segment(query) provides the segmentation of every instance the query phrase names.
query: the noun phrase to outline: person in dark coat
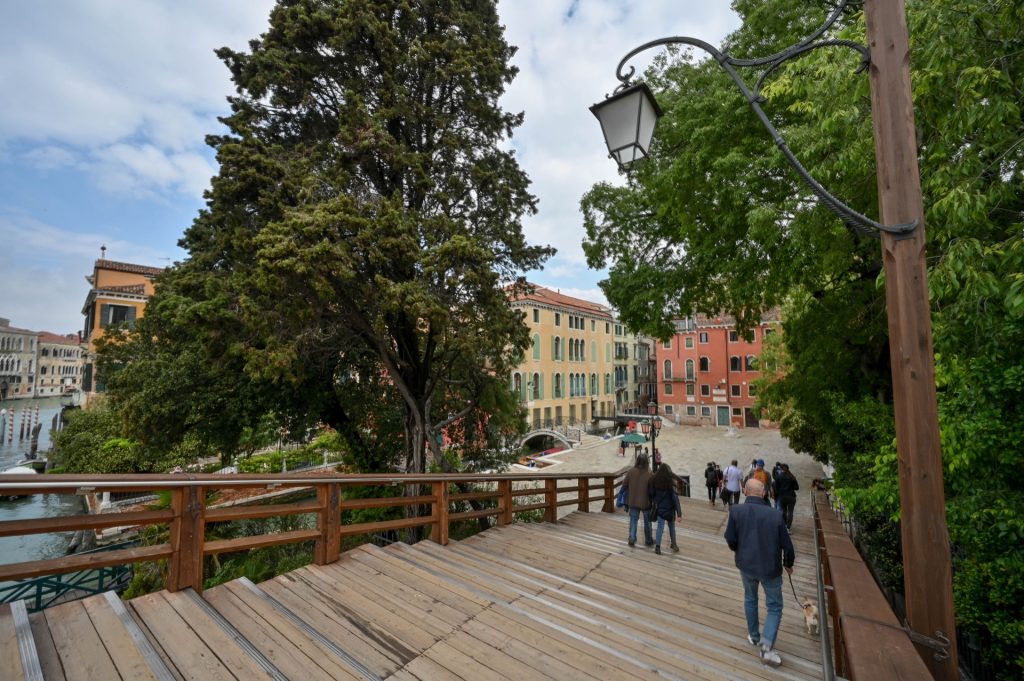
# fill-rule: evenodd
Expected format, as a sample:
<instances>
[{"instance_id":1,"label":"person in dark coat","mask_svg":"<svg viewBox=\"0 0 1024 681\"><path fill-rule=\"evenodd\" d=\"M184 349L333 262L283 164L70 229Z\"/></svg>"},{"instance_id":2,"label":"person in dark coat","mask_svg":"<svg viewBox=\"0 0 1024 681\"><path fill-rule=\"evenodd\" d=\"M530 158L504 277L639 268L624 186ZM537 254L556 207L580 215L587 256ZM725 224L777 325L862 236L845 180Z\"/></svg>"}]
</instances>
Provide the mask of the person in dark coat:
<instances>
[{"instance_id":1,"label":"person in dark coat","mask_svg":"<svg viewBox=\"0 0 1024 681\"><path fill-rule=\"evenodd\" d=\"M721 479L721 474L714 462L708 462L704 473L705 477L708 497L710 505L714 507Z\"/></svg>"},{"instance_id":2,"label":"person in dark coat","mask_svg":"<svg viewBox=\"0 0 1024 681\"><path fill-rule=\"evenodd\" d=\"M630 517L628 543L630 547L634 546L637 538L637 525L642 514L643 515L645 546L654 546L654 540L652 535L651 500L649 493L649 485L652 475L649 468L649 461L647 456L641 453L637 458L635 465L627 474L623 484L627 489L627 505L629 509Z\"/></svg>"},{"instance_id":3,"label":"person in dark coat","mask_svg":"<svg viewBox=\"0 0 1024 681\"><path fill-rule=\"evenodd\" d=\"M744 591L744 607L748 630L747 640L751 645L758 646L762 663L775 667L782 664L782 658L774 649L783 610L782 585L782 571L792 574L795 551L781 514L775 511L764 498L763 482L752 477L746 484L744 491L746 495L744 503L733 506L730 511L724 536L728 546L735 552L735 564L739 570ZM767 612L763 635L760 630L758 616L758 585L764 590Z\"/></svg>"},{"instance_id":4,"label":"person in dark coat","mask_svg":"<svg viewBox=\"0 0 1024 681\"><path fill-rule=\"evenodd\" d=\"M668 524L671 550L675 552L679 551L676 539L675 522L677 518L681 520L681 507L675 487L676 477L668 464L662 463L652 478L649 487L649 491L652 502L652 513L657 519L657 527L655 539L655 553L660 555L663 532L666 523Z\"/></svg>"},{"instance_id":5,"label":"person in dark coat","mask_svg":"<svg viewBox=\"0 0 1024 681\"><path fill-rule=\"evenodd\" d=\"M799 489L799 484L796 478L790 471L788 464L781 464L781 471L775 482L775 498L779 504L782 512L787 529L791 528L793 520L793 515L797 496L796 493Z\"/></svg>"}]
</instances>

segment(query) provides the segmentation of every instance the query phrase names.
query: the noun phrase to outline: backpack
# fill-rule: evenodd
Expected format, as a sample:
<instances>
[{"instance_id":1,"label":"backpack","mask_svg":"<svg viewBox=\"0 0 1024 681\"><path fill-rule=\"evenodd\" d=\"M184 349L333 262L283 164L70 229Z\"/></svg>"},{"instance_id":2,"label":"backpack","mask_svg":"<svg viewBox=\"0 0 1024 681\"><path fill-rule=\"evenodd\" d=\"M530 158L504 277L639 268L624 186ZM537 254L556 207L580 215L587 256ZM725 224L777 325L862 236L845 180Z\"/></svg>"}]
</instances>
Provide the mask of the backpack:
<instances>
[{"instance_id":1,"label":"backpack","mask_svg":"<svg viewBox=\"0 0 1024 681\"><path fill-rule=\"evenodd\" d=\"M706 482L708 486L717 485L719 480L718 473L714 468L707 468L705 474Z\"/></svg>"}]
</instances>

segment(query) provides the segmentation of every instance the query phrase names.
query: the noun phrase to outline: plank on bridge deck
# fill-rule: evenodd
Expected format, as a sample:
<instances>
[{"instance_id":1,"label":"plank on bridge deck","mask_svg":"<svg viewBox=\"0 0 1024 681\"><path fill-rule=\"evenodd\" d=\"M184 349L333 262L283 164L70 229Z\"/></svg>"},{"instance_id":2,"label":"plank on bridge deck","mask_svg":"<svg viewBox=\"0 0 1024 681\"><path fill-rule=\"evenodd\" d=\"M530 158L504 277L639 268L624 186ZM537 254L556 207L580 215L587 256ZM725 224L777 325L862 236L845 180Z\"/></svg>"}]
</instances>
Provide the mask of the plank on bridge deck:
<instances>
[{"instance_id":1,"label":"plank on bridge deck","mask_svg":"<svg viewBox=\"0 0 1024 681\"><path fill-rule=\"evenodd\" d=\"M234 641L230 639L210 617L194 606L183 609L190 614L186 620L175 606L181 607L180 600L186 598L183 594L169 594L164 591L137 597L130 602L131 609L144 624L163 653L180 675L187 679L231 680L243 678L247 681L260 678L270 678L267 672L250 660Z\"/></svg>"},{"instance_id":2,"label":"plank on bridge deck","mask_svg":"<svg viewBox=\"0 0 1024 681\"><path fill-rule=\"evenodd\" d=\"M438 632L426 631L427 624L421 620L417 621L405 614L396 613L387 603L381 603L338 579L334 581L325 579L323 575L306 567L276 578L281 583L287 583L290 587L309 590L331 607L334 611L345 616L351 622L366 626L372 624L387 631L391 638L413 655L431 646L439 637Z\"/></svg>"},{"instance_id":3,"label":"plank on bridge deck","mask_svg":"<svg viewBox=\"0 0 1024 681\"><path fill-rule=\"evenodd\" d=\"M91 681L97 679L118 679L122 678L106 649L89 616L82 601L74 601L50 608L43 612L56 649L61 659L66 677L70 681Z\"/></svg>"},{"instance_id":4,"label":"plank on bridge deck","mask_svg":"<svg viewBox=\"0 0 1024 681\"><path fill-rule=\"evenodd\" d=\"M65 681L65 676L63 667L52 638L43 613L39 612L28 615L41 667L44 678L48 681Z\"/></svg>"},{"instance_id":5,"label":"plank on bridge deck","mask_svg":"<svg viewBox=\"0 0 1024 681\"><path fill-rule=\"evenodd\" d=\"M17 633L10 604L1 604L0 609L0 679L23 679L24 675L18 644Z\"/></svg>"},{"instance_id":6,"label":"plank on bridge deck","mask_svg":"<svg viewBox=\"0 0 1024 681\"><path fill-rule=\"evenodd\" d=\"M260 589L286 607L303 621L353 658L375 675L382 678L387 677L415 656L414 652L396 640L383 628L347 617L342 611L337 611L310 589L299 587L294 588L277 578L258 585Z\"/></svg>"},{"instance_id":7,"label":"plank on bridge deck","mask_svg":"<svg viewBox=\"0 0 1024 681\"><path fill-rule=\"evenodd\" d=\"M385 571L382 566L375 566L365 560L361 561L352 556L344 556L339 562L332 565L317 568L330 575L340 572L346 573L374 594L410 608L414 608L426 615L437 618L450 628L461 626L473 614L480 609L474 608L471 613L467 613L430 592L432 584L406 583Z\"/></svg>"},{"instance_id":8,"label":"plank on bridge deck","mask_svg":"<svg viewBox=\"0 0 1024 681\"><path fill-rule=\"evenodd\" d=\"M159 678L140 650L117 613L113 610L105 595L101 594L87 598L81 601L114 664L124 679L155 680Z\"/></svg>"},{"instance_id":9,"label":"plank on bridge deck","mask_svg":"<svg viewBox=\"0 0 1024 681\"><path fill-rule=\"evenodd\" d=\"M380 574L360 574L357 569L350 568L347 561L340 565L326 566L309 566L304 573L319 581L323 588L329 589L345 600L349 600L349 593L356 593L399 618L405 623L429 635L435 641L449 634L466 619L455 612L456 619L450 619L451 612L447 608L442 612L435 612L434 604L420 594L409 592L402 594L400 585L396 586L392 583L380 584L385 581ZM441 610L442 606L438 602L437 609Z\"/></svg>"}]
</instances>

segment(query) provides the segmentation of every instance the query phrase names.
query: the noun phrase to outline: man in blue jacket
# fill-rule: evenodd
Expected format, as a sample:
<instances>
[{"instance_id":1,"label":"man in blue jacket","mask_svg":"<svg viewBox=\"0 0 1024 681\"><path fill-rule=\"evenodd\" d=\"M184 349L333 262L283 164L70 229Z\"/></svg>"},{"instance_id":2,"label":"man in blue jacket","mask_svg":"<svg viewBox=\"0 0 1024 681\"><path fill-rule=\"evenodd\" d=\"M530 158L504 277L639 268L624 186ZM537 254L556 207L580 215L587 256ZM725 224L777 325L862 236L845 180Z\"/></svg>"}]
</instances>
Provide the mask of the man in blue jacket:
<instances>
[{"instance_id":1,"label":"man in blue jacket","mask_svg":"<svg viewBox=\"0 0 1024 681\"><path fill-rule=\"evenodd\" d=\"M762 481L752 478L746 482L744 490L746 496L745 503L731 507L725 534L726 541L735 554L735 563L740 572L744 590L744 604L748 630L748 643L758 646L762 663L775 667L781 665L782 658L773 648L780 625L783 606L782 589L782 568L792 575L795 551L782 515L763 499L764 487ZM767 614L763 636L759 630L758 607L758 585L765 591Z\"/></svg>"}]
</instances>

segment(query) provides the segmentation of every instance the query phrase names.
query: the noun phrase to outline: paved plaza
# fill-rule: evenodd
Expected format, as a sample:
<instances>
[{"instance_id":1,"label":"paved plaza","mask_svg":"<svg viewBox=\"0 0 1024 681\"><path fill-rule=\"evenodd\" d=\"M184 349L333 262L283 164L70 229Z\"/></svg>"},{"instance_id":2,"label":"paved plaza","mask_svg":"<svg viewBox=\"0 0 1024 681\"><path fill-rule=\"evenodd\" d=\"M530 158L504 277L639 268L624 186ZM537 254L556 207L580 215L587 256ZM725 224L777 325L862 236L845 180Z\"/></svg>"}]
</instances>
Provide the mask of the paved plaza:
<instances>
[{"instance_id":1,"label":"paved plaza","mask_svg":"<svg viewBox=\"0 0 1024 681\"><path fill-rule=\"evenodd\" d=\"M694 426L676 425L666 419L657 440L657 447L662 453L664 462L669 464L678 475L690 475L693 498L706 499L704 472L708 461L715 461L724 469L734 459L738 460L740 469L745 471L753 458L763 459L769 472L776 461L787 463L801 486L795 513L799 515L810 516L810 510L806 495L812 480L824 476L822 466L808 455L794 452L777 430L760 428L736 429L730 433L727 429L708 426ZM547 469L561 473L574 472L598 472L615 471L633 462L633 446L627 446L626 458L619 456L619 437L614 437L601 444L584 448L564 451L544 458L562 462Z\"/></svg>"}]
</instances>

